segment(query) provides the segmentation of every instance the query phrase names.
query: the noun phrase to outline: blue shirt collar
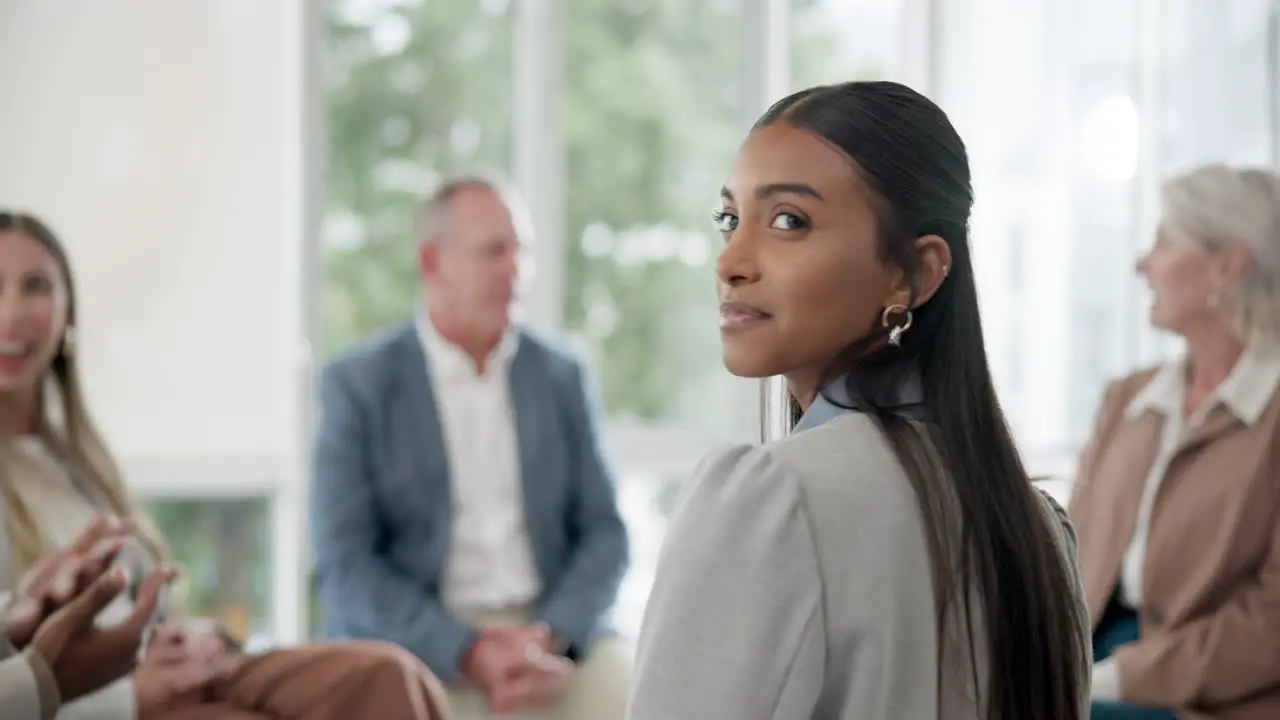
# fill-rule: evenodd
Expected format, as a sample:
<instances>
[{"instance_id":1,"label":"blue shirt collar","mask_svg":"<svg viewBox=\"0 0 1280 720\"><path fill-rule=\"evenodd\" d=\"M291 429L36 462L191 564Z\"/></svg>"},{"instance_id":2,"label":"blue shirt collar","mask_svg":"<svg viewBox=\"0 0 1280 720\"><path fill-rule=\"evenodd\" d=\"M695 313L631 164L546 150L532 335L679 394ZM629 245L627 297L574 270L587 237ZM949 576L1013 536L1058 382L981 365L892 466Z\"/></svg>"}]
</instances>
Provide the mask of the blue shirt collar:
<instances>
[{"instance_id":1,"label":"blue shirt collar","mask_svg":"<svg viewBox=\"0 0 1280 720\"><path fill-rule=\"evenodd\" d=\"M900 414L908 419L920 421L927 419L923 386L919 373L915 369L905 370L899 367L866 369L861 385L869 400L882 409ZM855 398L848 393L847 376L840 376L828 384L811 405L794 428L794 432L799 432L820 426L844 414L864 412L866 406L863 398Z\"/></svg>"}]
</instances>

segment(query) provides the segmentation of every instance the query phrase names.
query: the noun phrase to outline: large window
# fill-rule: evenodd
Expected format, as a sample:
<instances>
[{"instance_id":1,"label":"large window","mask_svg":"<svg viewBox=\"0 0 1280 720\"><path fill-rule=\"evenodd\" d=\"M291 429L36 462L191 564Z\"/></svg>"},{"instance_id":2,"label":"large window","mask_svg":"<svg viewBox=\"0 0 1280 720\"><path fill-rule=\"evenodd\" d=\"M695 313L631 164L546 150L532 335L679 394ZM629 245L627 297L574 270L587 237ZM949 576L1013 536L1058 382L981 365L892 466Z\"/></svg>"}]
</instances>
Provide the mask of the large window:
<instances>
[{"instance_id":1,"label":"large window","mask_svg":"<svg viewBox=\"0 0 1280 720\"><path fill-rule=\"evenodd\" d=\"M765 108L749 106L754 79L742 71L760 48L745 42L748 13L761 11L761 3L653 3L639 7L567 1L567 48L564 116L566 165L565 331L589 360L600 383L622 474L623 511L632 533L633 567L617 615L624 632L637 629L665 526L680 489L700 457L719 443L751 441L757 434L756 383L730 377L721 364L713 267L721 242L709 218L730 162L751 119ZM891 49L877 45L855 53L839 53L849 38L835 30L852 18L894 33L896 0L874 3L868 12L848 12L849 3L798 0L790 7L791 55L794 83L880 77L895 60Z\"/></svg>"},{"instance_id":2,"label":"large window","mask_svg":"<svg viewBox=\"0 0 1280 720\"><path fill-rule=\"evenodd\" d=\"M1184 170L1195 164L1213 161L1268 165L1280 161L1277 155L1276 116L1280 74L1280 4L1272 0L1223 0L1213 3L1200 3L1193 0L1177 0L1163 4L1151 32L1158 39L1158 60L1149 67L1153 95L1158 102L1154 149L1159 170L1166 172Z\"/></svg>"},{"instance_id":3,"label":"large window","mask_svg":"<svg viewBox=\"0 0 1280 720\"><path fill-rule=\"evenodd\" d=\"M478 170L506 170L512 154L513 96L513 8L503 0L451 0L447 2L407 2L399 0L327 0L319 24L323 37L323 79L328 131L328 176L320 242L323 270L321 288L324 356L388 325L409 319L418 298L412 226L415 207L443 175ZM308 596L308 626L313 632L322 625L313 594Z\"/></svg>"},{"instance_id":4,"label":"large window","mask_svg":"<svg viewBox=\"0 0 1280 720\"><path fill-rule=\"evenodd\" d=\"M728 376L720 361L713 268L720 242L709 219L730 160L762 98L774 91L751 62L763 51L749 40L778 30L760 19L774 0L624 3L565 0L536 8L501 2L384 2L335 0L327 6L331 176L324 228L326 333L330 349L408 315L416 299L410 225L413 205L441 174L482 166L513 167L541 221L535 251L554 266L535 275L532 304L555 310L541 322L587 360L606 410L608 442L619 474L622 511L632 533L634 562L617 611L623 630L635 630L650 584L667 517L689 472L705 452L723 442L747 442L757 436L757 384ZM790 4L790 58L795 84L883 76L894 64L900 0L879 0L862 9L829 0L796 0ZM868 48L849 22L882 39ZM513 78L545 87L546 93L521 92Z\"/></svg>"},{"instance_id":5,"label":"large window","mask_svg":"<svg viewBox=\"0 0 1280 720\"><path fill-rule=\"evenodd\" d=\"M760 6L740 2L616 4L569 0L566 4L566 47L563 116L565 135L565 332L589 362L601 387L622 483L621 498L633 543L633 569L623 589L617 617L624 632L637 629L667 520L682 485L701 456L719 443L748 441L756 434L755 383L730 377L720 362L714 266L721 242L710 220L729 164L751 116L764 108L748 106L752 78L742 71L750 54L761 50L744 42L746 15Z\"/></svg>"},{"instance_id":6,"label":"large window","mask_svg":"<svg viewBox=\"0 0 1280 720\"><path fill-rule=\"evenodd\" d=\"M729 378L719 363L712 270L719 243L708 219L730 159L750 121L788 89L850 79L887 77L920 86L948 110L969 146L977 197L971 231L991 358L1003 401L1034 473L1070 473L1105 379L1178 350L1177 343L1148 330L1146 297L1131 268L1158 220L1157 185L1168 174L1211 160L1275 165L1280 154L1280 0L328 0L324 2L154 3L141 24L136 3L96 3L88 25L79 6L35 0L6 0L0 56L0 97L15 98L0 115L0 200L48 218L67 244L78 275L77 330L87 396L137 495L146 498L188 574L179 592L190 611L220 618L238 632L289 641L302 634L306 452L312 359L410 314L416 299L411 226L413 206L441 174L480 168L509 169L533 204L540 272L532 289L538 327L570 344L587 359L601 392L636 563L619 609L623 628L635 628L666 521L692 466L713 444L757 438L757 384ZM148 28L151 54L135 52L142 25ZM312 278L311 254L323 254L322 278ZM183 63L152 63L153 56L184 57Z\"/></svg>"},{"instance_id":7,"label":"large window","mask_svg":"<svg viewBox=\"0 0 1280 720\"><path fill-rule=\"evenodd\" d=\"M715 198L740 132L743 115L738 69L740 14L732 3L659 2L639 5L582 2L567 2L567 74L564 97L566 176L565 328L587 357L601 386L605 406L611 418L647 423L694 422L700 429L717 430L732 424L734 414L719 359L712 266L718 245L710 220Z\"/></svg>"},{"instance_id":8,"label":"large window","mask_svg":"<svg viewBox=\"0 0 1280 720\"><path fill-rule=\"evenodd\" d=\"M325 348L332 349L409 315L417 298L411 231L412 207L441 174L478 168L509 169L533 205L539 270L531 289L537 327L572 346L590 365L607 414L607 439L621 479L621 504L633 537L634 566L618 610L624 630L638 623L667 518L692 466L714 444L757 437L757 384L730 378L721 366L715 322L714 264L719 242L708 219L729 162L750 121L785 91L820 83L888 77L916 85L944 105L969 145L977 198L971 230L990 354L1002 398L1033 472L1070 472L1105 379L1177 349L1145 326L1146 301L1131 269L1155 222L1154 190L1163 174L1206 159L1271 163L1276 150L1274 13L1270 0L1223 2L1009 0L737 0L632 2L467 0L330 0L326 6L329 195L323 222Z\"/></svg>"},{"instance_id":9,"label":"large window","mask_svg":"<svg viewBox=\"0 0 1280 720\"><path fill-rule=\"evenodd\" d=\"M796 90L815 85L859 80L902 79L899 70L904 64L903 52L906 46L906 21L908 0L789 0L791 5L790 28L790 56L792 84Z\"/></svg>"},{"instance_id":10,"label":"large window","mask_svg":"<svg viewBox=\"0 0 1280 720\"><path fill-rule=\"evenodd\" d=\"M417 290L412 226L413 208L443 174L508 166L511 151L512 101L512 9L504 0L450 0L446 2L399 2L392 0L328 0L327 9L326 81L329 134L328 198L323 221L324 283L324 325L327 349L341 347L366 334L409 316Z\"/></svg>"},{"instance_id":11,"label":"large window","mask_svg":"<svg viewBox=\"0 0 1280 720\"><path fill-rule=\"evenodd\" d=\"M976 0L944 10L941 99L969 146L977 198L971 230L990 352L1000 393L1033 472L1070 474L1107 379L1170 355L1179 345L1148 328L1146 294L1133 276L1134 258L1146 248L1158 217L1158 185L1167 175L1207 161L1274 163L1274 83L1269 0L1239 0L1221 3L1087 0L1083 2Z\"/></svg>"},{"instance_id":12,"label":"large window","mask_svg":"<svg viewBox=\"0 0 1280 720\"><path fill-rule=\"evenodd\" d=\"M941 97L969 146L977 199L971 229L988 343L999 391L1033 473L1069 471L1077 449L1092 425L1091 416L1105 380L1132 365L1143 326L1137 323L1133 309L1132 263L1146 232L1137 208L1138 121L1133 82L1137 32L1135 5L1094 0L1072 4L1049 0L1013 4L992 0L978 0L965 6L970 15L944 24L956 65L946 63Z\"/></svg>"}]
</instances>

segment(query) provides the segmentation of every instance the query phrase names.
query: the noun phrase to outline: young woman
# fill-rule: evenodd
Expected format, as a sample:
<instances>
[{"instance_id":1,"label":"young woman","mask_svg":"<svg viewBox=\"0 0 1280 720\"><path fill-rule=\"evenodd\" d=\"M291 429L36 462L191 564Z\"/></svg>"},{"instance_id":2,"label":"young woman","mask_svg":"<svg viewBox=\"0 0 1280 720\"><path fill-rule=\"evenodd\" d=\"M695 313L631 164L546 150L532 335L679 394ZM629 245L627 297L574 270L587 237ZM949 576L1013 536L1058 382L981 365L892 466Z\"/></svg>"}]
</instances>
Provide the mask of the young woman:
<instances>
[{"instance_id":1,"label":"young woman","mask_svg":"<svg viewBox=\"0 0 1280 720\"><path fill-rule=\"evenodd\" d=\"M859 82L805 90L779 101L760 119L740 149L722 192L722 209L715 215L725 243L717 265L723 357L729 371L743 377L785 376L796 408L794 433L779 442L718 452L703 463L668 536L642 630L630 713L633 720L771 719L874 720L1081 720L1088 712L1089 628L1072 556L1074 541L1062 510L1032 488L1007 429L987 366L967 234L972 195L965 148L943 111L901 84Z\"/></svg>"},{"instance_id":2,"label":"young woman","mask_svg":"<svg viewBox=\"0 0 1280 720\"><path fill-rule=\"evenodd\" d=\"M149 575L165 559L164 540L148 526L87 412L77 373L75 348L76 298L72 273L64 250L49 228L31 216L0 212L0 503L0 590L10 590L29 567L67 546L102 513L118 515L143 528L117 558L135 579ZM281 718L321 720L369 716L394 720L426 720L445 716L441 689L433 676L404 650L376 643L311 646L252 656L229 653L216 658L221 670L212 681L185 693L178 679L191 676L191 663L208 663L208 653L190 651L188 638L172 624L165 624L163 603L155 623L159 630L142 660L127 678L61 708L60 720L261 720ZM123 597L100 613L98 622L110 624L130 616L130 598Z\"/></svg>"}]
</instances>

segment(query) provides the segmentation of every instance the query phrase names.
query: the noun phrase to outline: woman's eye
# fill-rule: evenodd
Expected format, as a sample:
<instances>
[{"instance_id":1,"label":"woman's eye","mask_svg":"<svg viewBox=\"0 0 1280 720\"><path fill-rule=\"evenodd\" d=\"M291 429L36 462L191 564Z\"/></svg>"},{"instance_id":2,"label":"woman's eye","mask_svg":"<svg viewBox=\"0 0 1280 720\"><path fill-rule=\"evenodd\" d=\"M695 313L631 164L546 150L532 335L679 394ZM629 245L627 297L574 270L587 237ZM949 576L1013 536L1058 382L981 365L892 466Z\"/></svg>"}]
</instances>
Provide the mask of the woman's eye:
<instances>
[{"instance_id":1,"label":"woman's eye","mask_svg":"<svg viewBox=\"0 0 1280 720\"><path fill-rule=\"evenodd\" d=\"M781 212L774 216L771 227L780 230L794 230L802 228L806 226L806 221L798 215L788 212Z\"/></svg>"},{"instance_id":2,"label":"woman's eye","mask_svg":"<svg viewBox=\"0 0 1280 720\"><path fill-rule=\"evenodd\" d=\"M718 211L713 214L713 220L720 232L730 232L737 228L738 221L737 216L727 212L722 211Z\"/></svg>"},{"instance_id":3,"label":"woman's eye","mask_svg":"<svg viewBox=\"0 0 1280 720\"><path fill-rule=\"evenodd\" d=\"M22 289L24 293L39 295L46 294L52 289L52 285L46 276L38 275L30 275L23 278Z\"/></svg>"}]
</instances>

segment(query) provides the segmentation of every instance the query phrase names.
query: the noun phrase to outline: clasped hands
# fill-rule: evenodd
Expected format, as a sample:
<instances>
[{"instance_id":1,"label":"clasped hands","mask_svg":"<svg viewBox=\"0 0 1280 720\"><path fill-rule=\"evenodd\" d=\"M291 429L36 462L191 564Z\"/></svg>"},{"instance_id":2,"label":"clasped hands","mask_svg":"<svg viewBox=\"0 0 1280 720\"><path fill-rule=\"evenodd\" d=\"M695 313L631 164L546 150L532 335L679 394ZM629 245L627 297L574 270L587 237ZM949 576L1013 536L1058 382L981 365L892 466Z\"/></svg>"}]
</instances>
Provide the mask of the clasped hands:
<instances>
[{"instance_id":1,"label":"clasped hands","mask_svg":"<svg viewBox=\"0 0 1280 720\"><path fill-rule=\"evenodd\" d=\"M141 664L137 660L164 587L177 577L176 570L168 568L153 571L142 581L127 617L117 624L103 627L95 622L97 615L130 585L125 569L112 564L136 528L131 521L111 516L100 517L65 550L39 562L23 576L12 603L4 610L3 630L16 650L34 652L50 668L61 702L67 702L94 691L132 673L139 720L155 717L198 696L219 671L221 647L202 638L188 639L178 628L164 627L155 631Z\"/></svg>"},{"instance_id":2,"label":"clasped hands","mask_svg":"<svg viewBox=\"0 0 1280 720\"><path fill-rule=\"evenodd\" d=\"M553 652L551 633L545 624L497 626L482 629L477 639L463 658L462 673L486 694L489 700L489 712L497 716L545 707L553 701L566 686L575 664Z\"/></svg>"}]
</instances>

